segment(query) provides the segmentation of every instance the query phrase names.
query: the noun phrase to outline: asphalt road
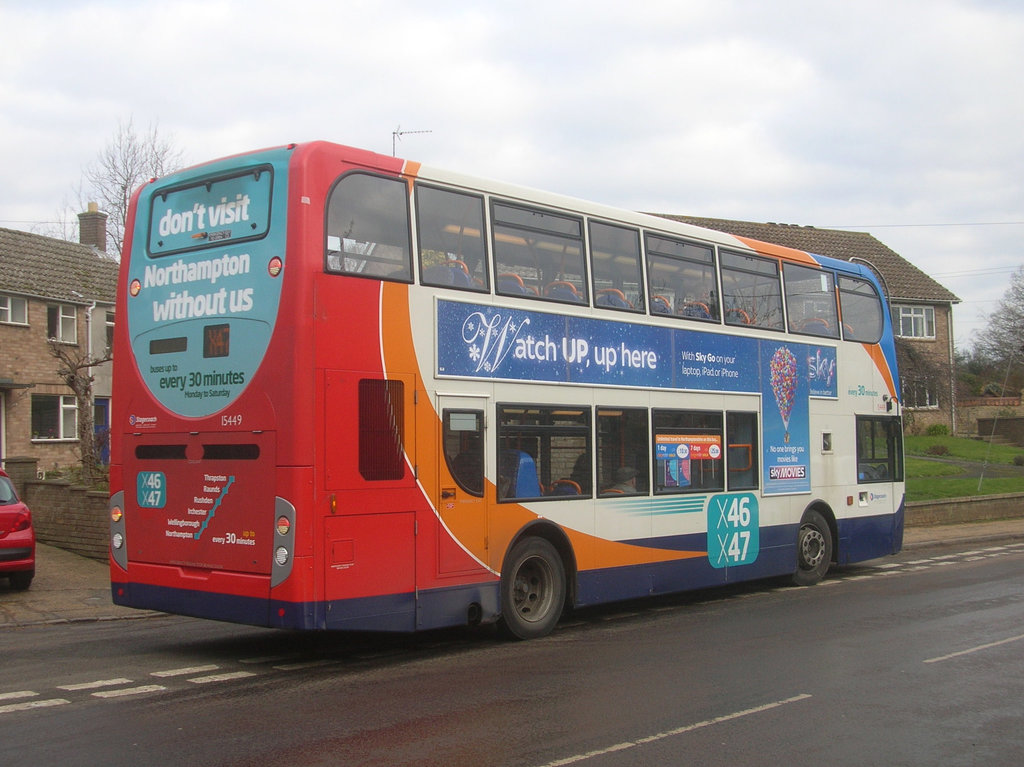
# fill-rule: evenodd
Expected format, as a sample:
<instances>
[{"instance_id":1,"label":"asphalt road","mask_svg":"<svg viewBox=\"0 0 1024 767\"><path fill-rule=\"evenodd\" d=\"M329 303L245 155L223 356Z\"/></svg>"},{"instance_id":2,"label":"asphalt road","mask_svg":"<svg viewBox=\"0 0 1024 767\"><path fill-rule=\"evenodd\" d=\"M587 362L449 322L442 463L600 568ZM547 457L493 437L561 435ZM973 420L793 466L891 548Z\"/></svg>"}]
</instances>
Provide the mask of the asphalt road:
<instances>
[{"instance_id":1,"label":"asphalt road","mask_svg":"<svg viewBox=\"0 0 1024 767\"><path fill-rule=\"evenodd\" d=\"M802 590L771 582L576 613L544 641L505 643L484 632L453 631L410 637L367 635L301 635L172 617L141 620L30 626L4 630L0 695L0 764L67 765L521 765L525 767L653 765L934 765L1017 764L1024 753L1024 542L914 551L836 573L822 585Z\"/></svg>"}]
</instances>

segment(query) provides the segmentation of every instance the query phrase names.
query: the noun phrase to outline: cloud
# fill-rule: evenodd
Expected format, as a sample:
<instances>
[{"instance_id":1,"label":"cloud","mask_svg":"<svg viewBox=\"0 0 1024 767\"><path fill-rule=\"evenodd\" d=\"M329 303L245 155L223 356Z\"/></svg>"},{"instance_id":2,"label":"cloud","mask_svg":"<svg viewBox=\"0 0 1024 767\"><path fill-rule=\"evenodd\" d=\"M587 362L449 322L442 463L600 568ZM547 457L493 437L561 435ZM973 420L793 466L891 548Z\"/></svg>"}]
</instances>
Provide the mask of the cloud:
<instances>
[{"instance_id":1,"label":"cloud","mask_svg":"<svg viewBox=\"0 0 1024 767\"><path fill-rule=\"evenodd\" d=\"M411 0L271 3L267 0L141 3L124 0L0 6L0 28L9 31L0 52L0 127L6 140L0 152L0 226L32 227L29 222L48 219L125 117L172 136L190 162L291 141L325 138L460 171L636 209L865 229L940 280L965 301L957 311L959 342L999 287L982 269L1019 266L1020 226L950 227L952 223L1023 221L1024 101L1016 96L1014 78L1024 64L1024 9L1018 3L953 0L835 4L795 0L756 4L739 0L678 0L610 5L579 1L479 5L447 0L426 4Z\"/></svg>"}]
</instances>

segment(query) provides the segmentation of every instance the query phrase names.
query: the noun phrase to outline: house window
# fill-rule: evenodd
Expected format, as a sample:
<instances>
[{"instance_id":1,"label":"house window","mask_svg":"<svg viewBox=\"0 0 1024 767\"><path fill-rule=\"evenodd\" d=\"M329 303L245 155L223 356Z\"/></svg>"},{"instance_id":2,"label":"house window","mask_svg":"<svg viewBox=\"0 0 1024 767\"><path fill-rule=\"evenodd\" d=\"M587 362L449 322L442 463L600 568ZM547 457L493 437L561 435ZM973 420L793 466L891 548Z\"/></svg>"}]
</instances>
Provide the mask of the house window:
<instances>
[{"instance_id":1,"label":"house window","mask_svg":"<svg viewBox=\"0 0 1024 767\"><path fill-rule=\"evenodd\" d=\"M901 384L904 407L915 409L938 409L939 403L934 383L927 379L902 379Z\"/></svg>"},{"instance_id":2,"label":"house window","mask_svg":"<svg viewBox=\"0 0 1024 767\"><path fill-rule=\"evenodd\" d=\"M60 304L47 306L48 329L47 327L48 338L71 344L77 343L77 308L73 305Z\"/></svg>"},{"instance_id":3,"label":"house window","mask_svg":"<svg viewBox=\"0 0 1024 767\"><path fill-rule=\"evenodd\" d=\"M68 395L33 395L31 416L32 436L33 440L72 440L77 438L77 404L74 396Z\"/></svg>"},{"instance_id":4,"label":"house window","mask_svg":"<svg viewBox=\"0 0 1024 767\"><path fill-rule=\"evenodd\" d=\"M23 325L28 323L27 312L27 299L4 295L0 295L0 322L12 324L21 324Z\"/></svg>"},{"instance_id":5,"label":"house window","mask_svg":"<svg viewBox=\"0 0 1024 767\"><path fill-rule=\"evenodd\" d=\"M112 349L113 343L114 331L115 313L111 311L106 311L106 347L108 351Z\"/></svg>"},{"instance_id":6,"label":"house window","mask_svg":"<svg viewBox=\"0 0 1024 767\"><path fill-rule=\"evenodd\" d=\"M906 338L922 338L931 339L935 338L935 325L934 308L927 306L895 306L897 318L897 335Z\"/></svg>"}]
</instances>

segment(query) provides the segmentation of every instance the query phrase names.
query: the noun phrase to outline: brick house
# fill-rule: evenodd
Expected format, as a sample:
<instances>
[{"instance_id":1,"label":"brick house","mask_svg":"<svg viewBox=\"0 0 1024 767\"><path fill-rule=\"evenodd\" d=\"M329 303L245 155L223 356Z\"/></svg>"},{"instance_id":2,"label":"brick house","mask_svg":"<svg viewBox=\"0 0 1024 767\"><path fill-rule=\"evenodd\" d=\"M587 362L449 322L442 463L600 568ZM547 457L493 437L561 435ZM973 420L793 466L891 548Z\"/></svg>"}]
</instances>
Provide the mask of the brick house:
<instances>
[{"instance_id":1,"label":"brick house","mask_svg":"<svg viewBox=\"0 0 1024 767\"><path fill-rule=\"evenodd\" d=\"M880 276L891 303L900 369L905 431L909 433L922 433L932 424L945 424L953 434L957 433L956 418L954 351L952 308L960 299L932 278L866 232L823 229L806 226L672 215L664 217L723 232L868 265Z\"/></svg>"},{"instance_id":2,"label":"brick house","mask_svg":"<svg viewBox=\"0 0 1024 767\"><path fill-rule=\"evenodd\" d=\"M58 360L53 356L47 342L51 337L83 354L101 356L109 346L112 334L118 263L106 255L106 214L98 212L92 202L88 212L80 214L81 244L0 227L0 463L13 456L35 458L41 471L74 465L79 461L77 426L78 413L74 393L57 375ZM101 436L109 430L109 406L112 380L110 363L92 367L95 427Z\"/></svg>"}]
</instances>

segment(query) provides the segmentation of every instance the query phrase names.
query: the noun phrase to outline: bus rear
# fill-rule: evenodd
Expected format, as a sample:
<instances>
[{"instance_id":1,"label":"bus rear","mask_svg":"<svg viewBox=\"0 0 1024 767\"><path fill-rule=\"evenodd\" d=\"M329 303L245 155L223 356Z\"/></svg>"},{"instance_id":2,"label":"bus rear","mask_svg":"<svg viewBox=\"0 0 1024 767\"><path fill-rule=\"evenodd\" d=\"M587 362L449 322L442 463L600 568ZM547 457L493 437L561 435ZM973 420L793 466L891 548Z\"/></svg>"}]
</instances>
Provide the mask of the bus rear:
<instances>
[{"instance_id":1,"label":"bus rear","mask_svg":"<svg viewBox=\"0 0 1024 767\"><path fill-rule=\"evenodd\" d=\"M115 365L111 515L111 579L115 604L263 625L302 621L281 608L271 615L273 593L290 575L294 557L295 495L303 485L302 468L278 471L281 420L289 420L294 383L287 375L288 359L269 365L287 277L286 195L290 149L282 148L208 164L144 185L133 198L121 266L114 347ZM301 456L289 455L287 464L301 467ZM281 403L266 394L277 390Z\"/></svg>"}]
</instances>

